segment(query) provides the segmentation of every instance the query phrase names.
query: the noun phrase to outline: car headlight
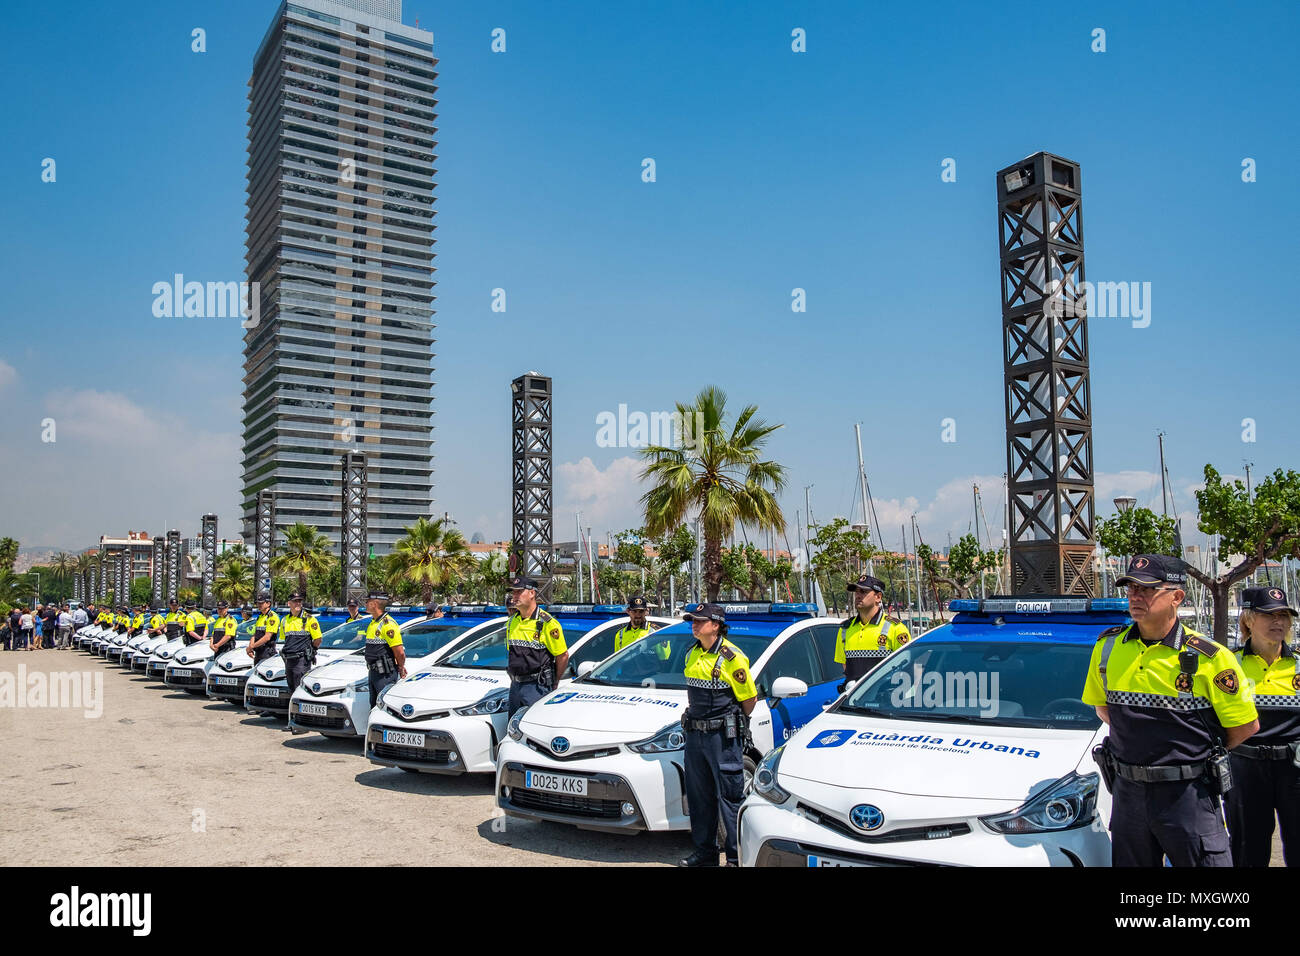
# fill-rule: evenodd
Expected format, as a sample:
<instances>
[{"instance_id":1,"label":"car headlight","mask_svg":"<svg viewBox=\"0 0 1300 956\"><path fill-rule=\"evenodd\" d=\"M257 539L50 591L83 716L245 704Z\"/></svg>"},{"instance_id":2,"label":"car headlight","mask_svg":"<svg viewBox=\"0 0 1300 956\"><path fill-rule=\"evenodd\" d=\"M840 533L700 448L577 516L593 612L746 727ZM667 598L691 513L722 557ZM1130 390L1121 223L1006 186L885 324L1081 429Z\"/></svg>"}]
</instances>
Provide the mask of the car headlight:
<instances>
[{"instance_id":1,"label":"car headlight","mask_svg":"<svg viewBox=\"0 0 1300 956\"><path fill-rule=\"evenodd\" d=\"M524 708L517 712L510 720L507 729L507 733L510 738L516 741L521 741L524 737L520 724L527 708Z\"/></svg>"},{"instance_id":2,"label":"car headlight","mask_svg":"<svg viewBox=\"0 0 1300 956\"><path fill-rule=\"evenodd\" d=\"M758 765L754 772L752 784L753 792L776 804L783 804L790 798L790 794L779 786L777 782L779 764L785 745L781 745L767 754Z\"/></svg>"},{"instance_id":3,"label":"car headlight","mask_svg":"<svg viewBox=\"0 0 1300 956\"><path fill-rule=\"evenodd\" d=\"M1096 772L1082 775L1071 772L1028 802L1010 812L982 817L981 822L996 832L1007 834L1020 834L1059 831L1088 825L1095 816L1099 776Z\"/></svg>"},{"instance_id":4,"label":"car headlight","mask_svg":"<svg viewBox=\"0 0 1300 956\"><path fill-rule=\"evenodd\" d=\"M454 709L456 713L465 716L484 716L503 712L508 709L509 688L501 688L488 694L473 704L467 706Z\"/></svg>"},{"instance_id":5,"label":"car headlight","mask_svg":"<svg viewBox=\"0 0 1300 956\"><path fill-rule=\"evenodd\" d=\"M668 725L651 737L628 745L629 749L637 753L663 753L684 749L685 735L679 722Z\"/></svg>"},{"instance_id":6,"label":"car headlight","mask_svg":"<svg viewBox=\"0 0 1300 956\"><path fill-rule=\"evenodd\" d=\"M396 682L389 684L382 688L376 698L376 706L381 706L388 692L392 687L396 686ZM369 686L367 682L367 688Z\"/></svg>"}]
</instances>

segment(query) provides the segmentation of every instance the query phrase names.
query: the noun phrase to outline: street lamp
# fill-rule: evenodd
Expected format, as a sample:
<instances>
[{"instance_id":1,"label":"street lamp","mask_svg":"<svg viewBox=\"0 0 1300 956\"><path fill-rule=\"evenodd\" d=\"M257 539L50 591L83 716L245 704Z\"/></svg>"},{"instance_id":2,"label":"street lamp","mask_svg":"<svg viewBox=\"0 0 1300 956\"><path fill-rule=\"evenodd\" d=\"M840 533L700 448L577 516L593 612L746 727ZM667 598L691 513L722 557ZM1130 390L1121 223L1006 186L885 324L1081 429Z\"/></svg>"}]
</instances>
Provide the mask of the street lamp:
<instances>
[{"instance_id":1,"label":"street lamp","mask_svg":"<svg viewBox=\"0 0 1300 956\"><path fill-rule=\"evenodd\" d=\"M1136 498L1129 496L1120 496L1113 499L1114 504L1118 511L1122 513L1128 513L1136 504Z\"/></svg>"}]
</instances>

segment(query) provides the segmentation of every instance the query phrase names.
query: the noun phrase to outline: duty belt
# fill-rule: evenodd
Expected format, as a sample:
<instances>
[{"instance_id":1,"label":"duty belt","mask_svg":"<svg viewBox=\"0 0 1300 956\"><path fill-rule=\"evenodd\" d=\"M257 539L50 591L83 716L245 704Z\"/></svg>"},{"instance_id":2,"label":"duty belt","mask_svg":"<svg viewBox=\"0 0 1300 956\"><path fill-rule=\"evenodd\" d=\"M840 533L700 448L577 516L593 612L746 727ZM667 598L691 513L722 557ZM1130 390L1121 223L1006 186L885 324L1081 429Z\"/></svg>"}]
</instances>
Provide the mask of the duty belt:
<instances>
[{"instance_id":1,"label":"duty belt","mask_svg":"<svg viewBox=\"0 0 1300 956\"><path fill-rule=\"evenodd\" d=\"M685 729L689 731L704 732L715 732L724 729L726 725L726 717L699 720L687 718L683 723Z\"/></svg>"},{"instance_id":2,"label":"duty belt","mask_svg":"<svg viewBox=\"0 0 1300 956\"><path fill-rule=\"evenodd\" d=\"M537 681L545 674L549 674L548 670L540 669L529 673L520 675L510 675L513 682L520 683L532 683Z\"/></svg>"},{"instance_id":3,"label":"duty belt","mask_svg":"<svg viewBox=\"0 0 1300 956\"><path fill-rule=\"evenodd\" d=\"M1173 782L1192 779L1202 776L1205 772L1206 762L1202 761L1192 764L1172 766L1147 766L1127 764L1115 759L1114 763L1117 775L1134 782L1147 783Z\"/></svg>"},{"instance_id":4,"label":"duty belt","mask_svg":"<svg viewBox=\"0 0 1300 956\"><path fill-rule=\"evenodd\" d=\"M1292 758L1294 745L1251 745L1241 744L1234 748L1230 753L1253 759L1266 760L1283 760Z\"/></svg>"}]
</instances>

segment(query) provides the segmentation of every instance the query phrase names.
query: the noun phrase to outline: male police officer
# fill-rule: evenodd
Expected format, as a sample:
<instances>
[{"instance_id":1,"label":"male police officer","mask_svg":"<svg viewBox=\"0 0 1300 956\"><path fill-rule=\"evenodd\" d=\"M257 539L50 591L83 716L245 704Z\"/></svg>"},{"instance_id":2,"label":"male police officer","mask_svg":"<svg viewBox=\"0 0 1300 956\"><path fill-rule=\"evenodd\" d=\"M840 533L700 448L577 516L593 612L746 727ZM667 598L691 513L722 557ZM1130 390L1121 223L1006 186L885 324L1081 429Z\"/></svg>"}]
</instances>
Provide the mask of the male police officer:
<instances>
[{"instance_id":1,"label":"male police officer","mask_svg":"<svg viewBox=\"0 0 1300 956\"><path fill-rule=\"evenodd\" d=\"M511 679L508 704L509 716L540 699L556 686L558 675L563 674L569 657L561 625L537 604L537 583L530 578L518 577L512 583L510 589L513 600L507 626L508 672Z\"/></svg>"},{"instance_id":2,"label":"male police officer","mask_svg":"<svg viewBox=\"0 0 1300 956\"><path fill-rule=\"evenodd\" d=\"M1082 698L1111 729L1105 744L1094 752L1108 785L1112 786L1112 864L1118 866L1160 866L1163 855L1175 866L1231 866L1228 836L1219 813L1219 797L1231 787L1227 753L1258 730L1259 724L1240 664L1228 649L1181 626L1176 613L1185 596L1186 566L1180 559L1161 555L1137 555L1116 583L1127 588L1132 625L1103 630L1092 654Z\"/></svg>"},{"instance_id":3,"label":"male police officer","mask_svg":"<svg viewBox=\"0 0 1300 956\"><path fill-rule=\"evenodd\" d=\"M276 641L278 636L280 620L278 614L271 609L272 595L268 592L262 592L257 595L259 613L255 621L253 635L246 652L254 659L254 666L276 653Z\"/></svg>"},{"instance_id":4,"label":"male police officer","mask_svg":"<svg viewBox=\"0 0 1300 956\"><path fill-rule=\"evenodd\" d=\"M369 675L369 690L371 707L376 706L381 692L387 687L406 676L405 652L400 630L397 624L386 612L389 596L381 592L370 592L367 599L367 610L372 619L366 628L365 645L365 658Z\"/></svg>"},{"instance_id":5,"label":"male police officer","mask_svg":"<svg viewBox=\"0 0 1300 956\"><path fill-rule=\"evenodd\" d=\"M211 623L209 640L214 660L218 655L233 649L238 622L228 614L228 603L223 600L217 603L217 614Z\"/></svg>"},{"instance_id":6,"label":"male police officer","mask_svg":"<svg viewBox=\"0 0 1300 956\"><path fill-rule=\"evenodd\" d=\"M647 625L648 604L644 596L640 594L634 594L627 603L626 608L629 618L629 623L619 628L615 635L614 650L618 651L640 640L655 629Z\"/></svg>"},{"instance_id":7,"label":"male police officer","mask_svg":"<svg viewBox=\"0 0 1300 956\"><path fill-rule=\"evenodd\" d=\"M1284 861L1288 867L1300 866L1300 761L1300 673L1295 652L1288 643L1296 610L1289 606L1285 592L1276 586L1244 589L1240 625L1246 640L1237 654L1259 715L1260 729L1247 744L1239 744L1231 753L1233 784L1226 800L1234 866L1261 867L1270 865L1275 813L1280 826Z\"/></svg>"},{"instance_id":8,"label":"male police officer","mask_svg":"<svg viewBox=\"0 0 1300 956\"><path fill-rule=\"evenodd\" d=\"M721 813L727 866L738 865L737 828L739 806L743 798L743 755L748 716L756 703L757 693L749 673L749 661L737 646L726 640L727 626L723 607L709 602L683 614L683 618L692 621L692 633L696 640L687 653L684 666L689 704L682 720L685 737L685 783L695 852L678 864L685 867L718 866L717 829Z\"/></svg>"},{"instance_id":9,"label":"male police officer","mask_svg":"<svg viewBox=\"0 0 1300 956\"><path fill-rule=\"evenodd\" d=\"M834 660L844 667L845 681L837 688L842 694L848 682L860 680L886 656L909 641L911 636L905 624L887 617L882 601L884 583L874 576L863 574L857 581L848 584L848 590L854 597L856 615L843 621L836 637Z\"/></svg>"},{"instance_id":10,"label":"male police officer","mask_svg":"<svg viewBox=\"0 0 1300 956\"><path fill-rule=\"evenodd\" d=\"M354 598L350 598L347 603L347 611L348 615L344 623L351 623L356 621L360 618L358 601Z\"/></svg>"},{"instance_id":11,"label":"male police officer","mask_svg":"<svg viewBox=\"0 0 1300 956\"><path fill-rule=\"evenodd\" d=\"M168 612L165 617L164 622L165 635L169 641L182 636L185 630L185 616L179 609L178 601L173 597L168 603Z\"/></svg>"},{"instance_id":12,"label":"male police officer","mask_svg":"<svg viewBox=\"0 0 1300 956\"><path fill-rule=\"evenodd\" d=\"M165 619L163 614L158 609L151 612L147 622L147 629L150 637L160 636L164 633L165 625Z\"/></svg>"},{"instance_id":13,"label":"male police officer","mask_svg":"<svg viewBox=\"0 0 1300 956\"><path fill-rule=\"evenodd\" d=\"M195 602L191 599L185 602L185 612L184 625L185 631L184 640L185 646L205 640L207 634L208 620L207 616L197 609Z\"/></svg>"},{"instance_id":14,"label":"male police officer","mask_svg":"<svg viewBox=\"0 0 1300 956\"><path fill-rule=\"evenodd\" d=\"M314 662L322 635L316 616L302 611L303 596L296 592L288 598L290 613L280 622L283 641L281 653L285 662L286 681L291 695L296 689L307 671Z\"/></svg>"}]
</instances>

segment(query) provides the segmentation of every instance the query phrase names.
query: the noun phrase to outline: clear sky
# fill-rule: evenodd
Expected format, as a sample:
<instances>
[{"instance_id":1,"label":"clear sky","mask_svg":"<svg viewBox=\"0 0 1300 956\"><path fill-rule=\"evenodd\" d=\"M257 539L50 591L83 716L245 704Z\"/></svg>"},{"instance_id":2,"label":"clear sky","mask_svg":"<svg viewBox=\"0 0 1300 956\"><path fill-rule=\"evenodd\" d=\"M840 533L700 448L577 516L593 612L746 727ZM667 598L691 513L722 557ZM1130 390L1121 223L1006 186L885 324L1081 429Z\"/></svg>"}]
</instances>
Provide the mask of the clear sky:
<instances>
[{"instance_id":1,"label":"clear sky","mask_svg":"<svg viewBox=\"0 0 1300 956\"><path fill-rule=\"evenodd\" d=\"M711 382L783 425L769 451L790 470L785 506L791 524L810 484L817 519L848 513L856 501L853 422L864 423L867 470L888 545L912 511L934 544L969 528L971 481L982 481L989 523L1000 529L1004 439L994 171L1042 148L1081 163L1088 279L1151 283L1150 326L1097 318L1091 324L1094 443L1101 515L1120 492L1159 507L1156 432L1164 429L1178 507L1186 514L1205 461L1231 474L1295 466L1296 236L1296 4L1099 4L1047 9L1003 4L406 2L404 20L433 31L439 63L435 509L494 539L509 535L509 380L530 368L555 377L556 538L571 538L576 508L598 534L638 524L636 449L598 447L596 417L603 411L665 411ZM277 5L271 0L8 5L3 38L4 121L0 405L0 531L32 545L80 546L129 527L195 533L202 512L217 511L223 534L237 533L242 344L236 320L153 318L151 286L178 273L200 281L243 278L247 89L253 54ZM191 52L192 28L205 29L207 52ZM791 312L792 289L806 290L807 312ZM506 30L506 53L491 52L492 29ZM955 419L957 442L941 442L942 419ZM791 51L793 29L806 30L806 52ZM1257 182L1242 182L1243 159L1256 161ZM41 181L44 158L56 160L56 182ZM656 182L642 182L642 159L655 160ZM506 312L491 311L495 288L506 290ZM955 160L956 182L941 181L943 160ZM1105 52L1092 52L1094 28L1105 29ZM1242 442L1244 418L1254 419L1256 442ZM42 442L43 420L54 419L55 442Z\"/></svg>"}]
</instances>

